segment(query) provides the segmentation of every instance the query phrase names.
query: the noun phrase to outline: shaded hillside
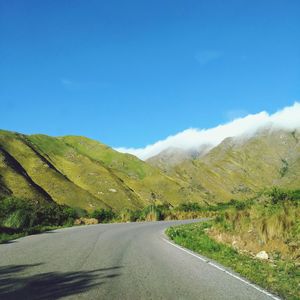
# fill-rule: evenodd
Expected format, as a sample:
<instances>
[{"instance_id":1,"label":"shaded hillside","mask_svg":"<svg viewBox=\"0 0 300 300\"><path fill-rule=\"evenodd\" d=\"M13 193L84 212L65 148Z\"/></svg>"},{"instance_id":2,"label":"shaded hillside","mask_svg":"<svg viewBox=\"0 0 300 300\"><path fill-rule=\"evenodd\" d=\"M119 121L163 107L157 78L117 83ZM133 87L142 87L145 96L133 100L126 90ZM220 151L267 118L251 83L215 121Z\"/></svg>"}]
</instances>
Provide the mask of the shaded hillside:
<instances>
[{"instance_id":1,"label":"shaded hillside","mask_svg":"<svg viewBox=\"0 0 300 300\"><path fill-rule=\"evenodd\" d=\"M61 204L66 204L72 207L78 207L90 210L108 207L118 210L125 208L141 208L152 203L165 203L176 204L188 200L202 202L203 192L189 187L189 184L179 179L175 180L163 174L157 169L131 155L119 153L102 144L84 137L78 137L72 136L56 138L43 135L35 135L29 136L0 130L0 195L12 195L23 198L34 199L40 201L54 201Z\"/></svg>"},{"instance_id":2,"label":"shaded hillside","mask_svg":"<svg viewBox=\"0 0 300 300\"><path fill-rule=\"evenodd\" d=\"M288 188L298 188L300 183L300 135L299 131L288 132L281 130L264 130L249 138L227 138L220 144L203 156L182 161L175 165L173 161L169 164L167 160L162 160L157 157L156 160L148 160L151 164L159 167L167 174L175 178L179 178L188 183L193 187L206 191L208 201L213 201L217 202L227 200L234 198L245 198L264 188L276 185Z\"/></svg>"}]
</instances>

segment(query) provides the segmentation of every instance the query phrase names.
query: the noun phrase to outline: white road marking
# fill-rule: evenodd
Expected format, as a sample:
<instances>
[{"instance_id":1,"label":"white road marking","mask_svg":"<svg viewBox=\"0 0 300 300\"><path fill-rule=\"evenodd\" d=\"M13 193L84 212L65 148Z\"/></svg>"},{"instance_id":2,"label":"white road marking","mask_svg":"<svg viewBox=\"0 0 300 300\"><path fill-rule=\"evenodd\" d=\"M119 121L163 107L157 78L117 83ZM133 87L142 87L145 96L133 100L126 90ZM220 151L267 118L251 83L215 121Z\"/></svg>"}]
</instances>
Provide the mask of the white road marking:
<instances>
[{"instance_id":1,"label":"white road marking","mask_svg":"<svg viewBox=\"0 0 300 300\"><path fill-rule=\"evenodd\" d=\"M193 256L202 261L207 263L213 267L223 272L240 281L253 288L270 297L275 300L281 300L280 298L259 287L232 273L219 266L208 260L196 254L191 251L184 248L180 246L175 244L168 240L164 238L162 238L162 240L171 245Z\"/></svg>"}]
</instances>

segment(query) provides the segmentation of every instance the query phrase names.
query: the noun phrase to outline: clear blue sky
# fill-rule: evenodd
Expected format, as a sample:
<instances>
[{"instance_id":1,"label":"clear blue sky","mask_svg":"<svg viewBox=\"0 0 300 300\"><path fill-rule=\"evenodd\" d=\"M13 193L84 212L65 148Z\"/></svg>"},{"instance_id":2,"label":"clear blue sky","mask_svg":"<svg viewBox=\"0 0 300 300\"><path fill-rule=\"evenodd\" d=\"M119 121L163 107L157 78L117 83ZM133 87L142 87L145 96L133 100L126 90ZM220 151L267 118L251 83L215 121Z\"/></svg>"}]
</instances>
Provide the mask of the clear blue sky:
<instances>
[{"instance_id":1,"label":"clear blue sky","mask_svg":"<svg viewBox=\"0 0 300 300\"><path fill-rule=\"evenodd\" d=\"M243 1L189 0L114 1L88 0L6 0L0 0L0 128L27 133L43 133L53 135L75 134L88 136L113 146L139 147L191 127L206 128L215 126L236 116L265 110L273 112L300 99L300 1L276 0Z\"/></svg>"}]
</instances>

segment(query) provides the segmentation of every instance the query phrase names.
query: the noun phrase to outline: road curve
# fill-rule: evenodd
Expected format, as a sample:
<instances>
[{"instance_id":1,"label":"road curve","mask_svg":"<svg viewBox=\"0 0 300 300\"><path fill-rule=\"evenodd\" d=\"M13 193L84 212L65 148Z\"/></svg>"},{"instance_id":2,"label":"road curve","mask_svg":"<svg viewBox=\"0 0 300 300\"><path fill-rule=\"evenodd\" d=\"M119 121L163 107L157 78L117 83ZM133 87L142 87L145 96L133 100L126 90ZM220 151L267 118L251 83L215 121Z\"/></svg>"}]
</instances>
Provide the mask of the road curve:
<instances>
[{"instance_id":1,"label":"road curve","mask_svg":"<svg viewBox=\"0 0 300 300\"><path fill-rule=\"evenodd\" d=\"M93 225L56 230L51 232L22 238L0 246L0 299L43 299L136 299L237 299L273 299L267 295L187 253L163 240L163 230L172 225L184 223L189 221L159 222Z\"/></svg>"}]
</instances>

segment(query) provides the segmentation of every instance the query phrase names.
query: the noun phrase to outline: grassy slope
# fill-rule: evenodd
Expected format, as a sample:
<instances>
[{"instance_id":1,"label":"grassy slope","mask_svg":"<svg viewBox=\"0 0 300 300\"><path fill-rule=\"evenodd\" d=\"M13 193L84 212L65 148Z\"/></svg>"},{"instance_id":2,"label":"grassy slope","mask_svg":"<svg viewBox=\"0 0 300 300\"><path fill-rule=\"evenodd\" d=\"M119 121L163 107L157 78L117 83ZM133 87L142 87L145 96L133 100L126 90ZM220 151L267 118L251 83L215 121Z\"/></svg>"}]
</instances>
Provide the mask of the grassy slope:
<instances>
[{"instance_id":1,"label":"grassy slope","mask_svg":"<svg viewBox=\"0 0 300 300\"><path fill-rule=\"evenodd\" d=\"M45 199L45 192L54 201L91 210L102 207L111 207L117 210L125 208L141 208L151 203L170 203L174 205L183 202L219 202L229 200L233 198L244 199L252 195L257 191L268 186L279 185L290 188L297 188L300 183L300 136L299 132L290 133L277 131L272 133L266 132L242 142L230 139L226 140L203 157L186 160L178 165L173 167L168 175L131 155L119 153L102 144L84 137L71 136L56 138L43 135L37 135L27 136L5 131L0 131L0 157L0 193L5 194L13 192L15 196L28 198ZM5 156L9 155L21 165L25 172L21 171ZM32 182L42 189L37 189Z\"/></svg>"},{"instance_id":2,"label":"grassy slope","mask_svg":"<svg viewBox=\"0 0 300 300\"><path fill-rule=\"evenodd\" d=\"M46 201L46 199L42 193L41 193L32 186L30 179L18 164L14 158L4 149L4 145L9 145L14 138L15 140L15 135L9 132L0 131L0 195L8 195L12 193L17 197L19 197L31 199L35 199L39 201Z\"/></svg>"},{"instance_id":3,"label":"grassy slope","mask_svg":"<svg viewBox=\"0 0 300 300\"><path fill-rule=\"evenodd\" d=\"M201 191L191 189L186 182L178 181L162 174L160 170L146 164L132 155L122 154L102 144L87 138L70 136L66 137L55 138L44 135L36 135L28 136L1 130L0 135L1 158L0 163L0 194L11 194L24 198L51 200L74 207L78 207L90 210L103 207L111 207L117 210L128 208L134 209L143 207L151 203L170 203L174 205L187 200L201 202ZM12 166L4 155L9 155L19 167Z\"/></svg>"},{"instance_id":4,"label":"grassy slope","mask_svg":"<svg viewBox=\"0 0 300 300\"><path fill-rule=\"evenodd\" d=\"M297 188L300 184L300 135L299 131L295 132L274 131L276 132L264 132L259 135L243 141L239 141L229 138L225 140L203 157L187 160L172 168L168 174L174 177L178 177L187 182L192 186L204 191L208 200L217 202L229 200L233 198L237 199L246 198L253 195L258 191L264 188L276 185L289 188Z\"/></svg>"},{"instance_id":5,"label":"grassy slope","mask_svg":"<svg viewBox=\"0 0 300 300\"><path fill-rule=\"evenodd\" d=\"M245 251L251 255L254 255L262 250L267 251L272 258L280 257L287 260L290 259L300 264L300 199L298 190L296 200L280 200L276 203L266 196L260 196L258 200L252 205L243 209L238 210L232 209L217 218L214 229L210 231L210 236L214 237L218 241L232 245L236 248Z\"/></svg>"},{"instance_id":6,"label":"grassy slope","mask_svg":"<svg viewBox=\"0 0 300 300\"><path fill-rule=\"evenodd\" d=\"M7 156L0 150L0 168L1 172L0 181L0 194L5 195L10 195L11 191L15 191L15 196L20 197L35 199L44 199L42 195L32 187L26 178L16 170L13 167L7 160Z\"/></svg>"},{"instance_id":7,"label":"grassy slope","mask_svg":"<svg viewBox=\"0 0 300 300\"><path fill-rule=\"evenodd\" d=\"M98 207L105 207L102 201L99 200L94 197L88 192L82 189L69 180L46 158L42 155L36 152L36 151L25 136L16 134L12 135L1 134L1 140L0 138L1 147L5 149L22 167L27 172L28 176L38 187L42 189L56 202L61 204L63 203L72 206L84 208L88 208L93 206ZM14 195L24 198L27 194L21 192L16 182L13 189L11 189ZM37 189L31 184L26 190L30 191L34 190L36 193ZM64 151L59 147L55 147L58 145L53 145L53 149L57 149L57 151ZM1 171L4 182L6 182L6 176ZM12 177L11 179L12 183L16 177ZM28 198L35 199L29 195Z\"/></svg>"},{"instance_id":8,"label":"grassy slope","mask_svg":"<svg viewBox=\"0 0 300 300\"><path fill-rule=\"evenodd\" d=\"M124 206L127 207L131 207L142 206L135 195L133 194L128 195L121 182L118 181L101 163L92 160L88 157L82 154L75 148L68 145L61 139L38 135L28 137L30 140L39 151L46 153L49 159L58 170L68 178L68 180L74 183L83 190L88 191L91 195L97 199L101 199L107 206L120 209Z\"/></svg>"},{"instance_id":9,"label":"grassy slope","mask_svg":"<svg viewBox=\"0 0 300 300\"><path fill-rule=\"evenodd\" d=\"M161 171L145 163L134 156L127 154L121 154L104 145L89 139L82 137L69 136L61 138L68 144L84 155L88 156L89 158L102 164L115 176L119 179L119 181L142 200L144 205L154 202L162 203L166 202L174 205L187 200L201 202L202 196L201 191L191 191L187 183L179 180L175 180L161 173Z\"/></svg>"}]
</instances>

